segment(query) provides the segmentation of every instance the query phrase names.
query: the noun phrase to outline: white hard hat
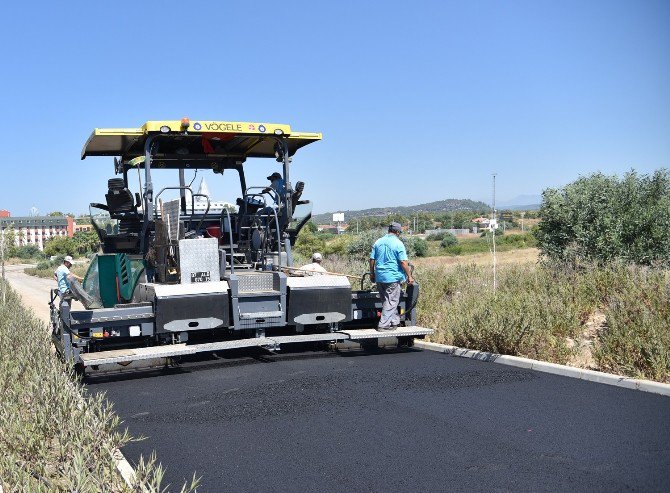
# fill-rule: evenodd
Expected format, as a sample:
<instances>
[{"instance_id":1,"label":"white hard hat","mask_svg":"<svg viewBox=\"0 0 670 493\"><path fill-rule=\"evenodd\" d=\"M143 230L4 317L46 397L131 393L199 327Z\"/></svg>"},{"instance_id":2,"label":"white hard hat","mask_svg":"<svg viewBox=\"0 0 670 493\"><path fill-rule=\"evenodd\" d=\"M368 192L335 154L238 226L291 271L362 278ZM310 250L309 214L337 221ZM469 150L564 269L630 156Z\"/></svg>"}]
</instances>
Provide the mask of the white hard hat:
<instances>
[{"instance_id":1,"label":"white hard hat","mask_svg":"<svg viewBox=\"0 0 670 493\"><path fill-rule=\"evenodd\" d=\"M313 261L322 261L322 254L318 252L314 252L316 253L313 253L312 258Z\"/></svg>"},{"instance_id":2,"label":"white hard hat","mask_svg":"<svg viewBox=\"0 0 670 493\"><path fill-rule=\"evenodd\" d=\"M74 264L72 256L68 256L70 255L64 257L64 262L69 262L67 263Z\"/></svg>"}]
</instances>

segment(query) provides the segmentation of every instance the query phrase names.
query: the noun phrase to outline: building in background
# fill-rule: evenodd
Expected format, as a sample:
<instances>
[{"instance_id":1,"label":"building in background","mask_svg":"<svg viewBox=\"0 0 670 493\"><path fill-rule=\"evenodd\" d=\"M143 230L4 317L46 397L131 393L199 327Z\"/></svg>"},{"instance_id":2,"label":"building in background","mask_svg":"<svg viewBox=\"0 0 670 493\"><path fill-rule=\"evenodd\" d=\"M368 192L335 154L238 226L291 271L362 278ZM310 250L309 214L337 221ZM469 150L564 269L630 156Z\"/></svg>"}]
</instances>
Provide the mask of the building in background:
<instances>
[{"instance_id":1,"label":"building in background","mask_svg":"<svg viewBox=\"0 0 670 493\"><path fill-rule=\"evenodd\" d=\"M186 202L186 207L188 212L199 213L204 214L207 209L207 199L200 195L204 195L210 197L210 192L204 176L201 180L198 190L193 198L189 189L185 191ZM209 208L209 213L218 212L222 212L225 207L230 211L236 211L237 207L231 203L223 201L215 201L210 198ZM193 202L193 209L191 206Z\"/></svg>"},{"instance_id":2,"label":"building in background","mask_svg":"<svg viewBox=\"0 0 670 493\"><path fill-rule=\"evenodd\" d=\"M75 221L74 226L74 233L83 232L88 232L93 231L93 226L90 224L77 224Z\"/></svg>"},{"instance_id":3,"label":"building in background","mask_svg":"<svg viewBox=\"0 0 670 493\"><path fill-rule=\"evenodd\" d=\"M317 225L317 232L324 232L334 234L341 234L347 231L349 224L340 224L336 226L334 225Z\"/></svg>"},{"instance_id":4,"label":"building in background","mask_svg":"<svg viewBox=\"0 0 670 493\"><path fill-rule=\"evenodd\" d=\"M11 213L7 210L1 209L0 212L0 218L6 218L11 216Z\"/></svg>"},{"instance_id":5,"label":"building in background","mask_svg":"<svg viewBox=\"0 0 670 493\"><path fill-rule=\"evenodd\" d=\"M73 237L75 229L75 222L73 218L68 216L63 217L41 216L13 217L9 216L0 216L0 233L3 234L8 229L13 228L15 235L15 242L16 246L34 245L43 251L45 242L50 239L55 237L64 236Z\"/></svg>"}]
</instances>

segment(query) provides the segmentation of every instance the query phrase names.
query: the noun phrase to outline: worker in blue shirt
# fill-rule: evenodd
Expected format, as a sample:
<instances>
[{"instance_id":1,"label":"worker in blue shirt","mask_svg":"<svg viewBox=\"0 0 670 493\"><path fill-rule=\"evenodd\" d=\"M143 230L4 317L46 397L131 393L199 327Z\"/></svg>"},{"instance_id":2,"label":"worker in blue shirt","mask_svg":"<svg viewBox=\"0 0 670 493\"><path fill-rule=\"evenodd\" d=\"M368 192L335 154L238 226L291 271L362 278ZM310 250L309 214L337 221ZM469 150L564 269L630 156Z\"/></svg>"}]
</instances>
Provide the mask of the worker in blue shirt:
<instances>
[{"instance_id":1,"label":"worker in blue shirt","mask_svg":"<svg viewBox=\"0 0 670 493\"><path fill-rule=\"evenodd\" d=\"M376 282L382 302L382 312L377 331L392 330L398 327L400 320L398 309L401 291L400 283L406 280L409 285L415 283L410 272L407 253L404 245L399 237L403 227L398 223L392 222L388 228L388 234L377 240L372 247L369 263L371 281Z\"/></svg>"},{"instance_id":2,"label":"worker in blue shirt","mask_svg":"<svg viewBox=\"0 0 670 493\"><path fill-rule=\"evenodd\" d=\"M267 193L273 190L277 194L272 198L279 204L284 195L286 191L286 185L285 181L278 172L274 172L266 178L271 182L270 186L263 189L263 193Z\"/></svg>"},{"instance_id":3,"label":"worker in blue shirt","mask_svg":"<svg viewBox=\"0 0 670 493\"><path fill-rule=\"evenodd\" d=\"M70 290L72 278L77 280L80 281L83 279L70 272L70 268L72 267L73 263L73 258L69 255L65 257L62 265L58 267L54 273L54 277L57 282L57 286L61 297L68 291Z\"/></svg>"}]
</instances>

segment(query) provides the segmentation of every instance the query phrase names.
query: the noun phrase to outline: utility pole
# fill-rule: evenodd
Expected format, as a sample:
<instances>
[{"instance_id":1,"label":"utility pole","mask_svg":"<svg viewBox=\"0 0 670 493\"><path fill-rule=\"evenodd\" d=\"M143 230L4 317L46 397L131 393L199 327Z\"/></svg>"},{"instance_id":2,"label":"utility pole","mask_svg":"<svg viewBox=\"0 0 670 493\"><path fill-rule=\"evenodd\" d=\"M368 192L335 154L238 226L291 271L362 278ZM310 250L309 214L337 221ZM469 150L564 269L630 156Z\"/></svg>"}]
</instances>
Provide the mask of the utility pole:
<instances>
[{"instance_id":1,"label":"utility pole","mask_svg":"<svg viewBox=\"0 0 670 493\"><path fill-rule=\"evenodd\" d=\"M496 177L497 173L492 173L493 181L493 223L492 232L493 254L493 289L495 293L497 286L496 268L497 266L496 247L496 226L497 228L496 213L495 199L496 191Z\"/></svg>"}]
</instances>

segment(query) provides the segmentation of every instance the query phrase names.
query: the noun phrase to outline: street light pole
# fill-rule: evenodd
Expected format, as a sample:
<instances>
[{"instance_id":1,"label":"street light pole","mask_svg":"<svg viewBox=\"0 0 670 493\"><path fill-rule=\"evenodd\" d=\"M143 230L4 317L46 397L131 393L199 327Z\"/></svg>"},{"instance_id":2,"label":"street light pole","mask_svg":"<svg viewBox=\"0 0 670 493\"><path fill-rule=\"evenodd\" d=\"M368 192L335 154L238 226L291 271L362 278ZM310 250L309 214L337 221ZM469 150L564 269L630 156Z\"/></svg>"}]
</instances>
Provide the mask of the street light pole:
<instances>
[{"instance_id":1,"label":"street light pole","mask_svg":"<svg viewBox=\"0 0 670 493\"><path fill-rule=\"evenodd\" d=\"M496 230L497 226L496 217L495 196L496 188L496 173L493 173L493 222L494 226L492 229L493 256L493 289L495 293L497 286L496 263L497 265L496 246Z\"/></svg>"}]
</instances>

